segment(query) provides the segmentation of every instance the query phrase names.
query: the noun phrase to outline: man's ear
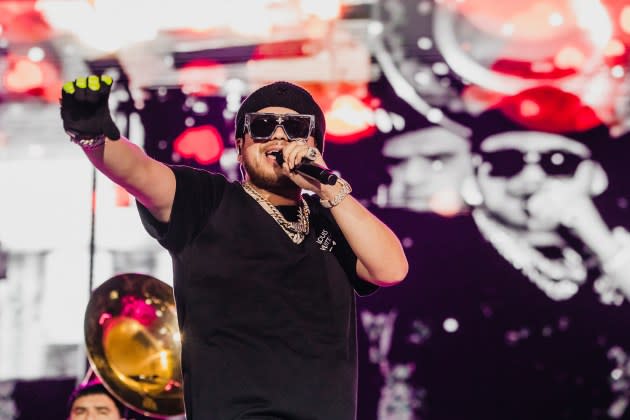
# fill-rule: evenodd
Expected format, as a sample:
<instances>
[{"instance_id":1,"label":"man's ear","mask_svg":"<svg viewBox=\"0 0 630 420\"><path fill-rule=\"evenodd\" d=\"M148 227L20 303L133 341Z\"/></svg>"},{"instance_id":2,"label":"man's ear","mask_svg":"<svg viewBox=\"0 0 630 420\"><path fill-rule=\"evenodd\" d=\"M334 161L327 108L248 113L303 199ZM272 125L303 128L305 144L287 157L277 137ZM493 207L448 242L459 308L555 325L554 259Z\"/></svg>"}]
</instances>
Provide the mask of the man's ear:
<instances>
[{"instance_id":1,"label":"man's ear","mask_svg":"<svg viewBox=\"0 0 630 420\"><path fill-rule=\"evenodd\" d=\"M479 154L473 153L470 157L470 172L463 179L459 188L459 193L466 204L471 207L480 206L483 202L483 197L477 181L477 177L479 170L479 168L483 162L481 157Z\"/></svg>"},{"instance_id":2,"label":"man's ear","mask_svg":"<svg viewBox=\"0 0 630 420\"><path fill-rule=\"evenodd\" d=\"M241 138L235 140L235 143L237 151L237 161L240 162L241 162L242 158L242 145L243 143Z\"/></svg>"},{"instance_id":3,"label":"man's ear","mask_svg":"<svg viewBox=\"0 0 630 420\"><path fill-rule=\"evenodd\" d=\"M608 175L599 162L595 161L589 161L592 165L592 170L589 188L589 192L592 197L597 196L603 193L607 189L609 182Z\"/></svg>"}]
</instances>

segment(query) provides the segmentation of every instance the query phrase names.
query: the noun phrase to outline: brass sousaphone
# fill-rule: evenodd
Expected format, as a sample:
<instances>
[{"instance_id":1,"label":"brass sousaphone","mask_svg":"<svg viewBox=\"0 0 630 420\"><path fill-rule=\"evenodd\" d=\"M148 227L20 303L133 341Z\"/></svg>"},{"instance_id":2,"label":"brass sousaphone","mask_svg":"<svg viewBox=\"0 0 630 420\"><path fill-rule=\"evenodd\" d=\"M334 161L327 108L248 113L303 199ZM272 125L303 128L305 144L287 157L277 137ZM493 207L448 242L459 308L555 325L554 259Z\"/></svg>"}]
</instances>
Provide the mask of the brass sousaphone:
<instances>
[{"instance_id":1,"label":"brass sousaphone","mask_svg":"<svg viewBox=\"0 0 630 420\"><path fill-rule=\"evenodd\" d=\"M90 367L106 388L127 407L145 416L159 418L165 418L183 415L184 410L180 355L181 344L172 287L150 275L128 273L114 276L93 291L87 306L84 321L86 348Z\"/></svg>"}]
</instances>

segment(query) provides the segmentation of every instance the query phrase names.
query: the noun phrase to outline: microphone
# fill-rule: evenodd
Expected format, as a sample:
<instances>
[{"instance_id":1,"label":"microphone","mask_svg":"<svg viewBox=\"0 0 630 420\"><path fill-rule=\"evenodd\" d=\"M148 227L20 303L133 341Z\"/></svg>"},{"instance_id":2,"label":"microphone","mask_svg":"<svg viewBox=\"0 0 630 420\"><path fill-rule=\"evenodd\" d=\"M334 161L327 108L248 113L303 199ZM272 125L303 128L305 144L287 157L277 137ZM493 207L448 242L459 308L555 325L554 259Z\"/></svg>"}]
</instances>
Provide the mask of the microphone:
<instances>
[{"instance_id":1,"label":"microphone","mask_svg":"<svg viewBox=\"0 0 630 420\"><path fill-rule=\"evenodd\" d=\"M317 180L323 184L332 185L336 184L338 177L330 170L321 166L311 163L308 159L303 159L301 164L300 164L293 169L301 174L309 176ZM270 153L274 155L278 164L281 165L285 162L281 151L277 151Z\"/></svg>"}]
</instances>

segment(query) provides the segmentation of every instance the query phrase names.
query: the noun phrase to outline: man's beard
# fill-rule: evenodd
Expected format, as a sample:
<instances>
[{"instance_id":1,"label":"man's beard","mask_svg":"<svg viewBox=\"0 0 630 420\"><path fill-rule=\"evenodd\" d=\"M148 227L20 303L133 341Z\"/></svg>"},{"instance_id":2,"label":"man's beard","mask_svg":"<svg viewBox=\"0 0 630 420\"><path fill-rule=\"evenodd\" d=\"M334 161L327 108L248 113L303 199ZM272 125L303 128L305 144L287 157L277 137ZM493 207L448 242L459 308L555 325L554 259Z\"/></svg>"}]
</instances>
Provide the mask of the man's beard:
<instances>
[{"instance_id":1,"label":"man's beard","mask_svg":"<svg viewBox=\"0 0 630 420\"><path fill-rule=\"evenodd\" d=\"M298 188L296 184L288 177L283 174L269 173L264 173L253 166L245 159L243 159L243 166L248 176L251 183L257 187L270 191L284 191L288 189L291 190Z\"/></svg>"}]
</instances>

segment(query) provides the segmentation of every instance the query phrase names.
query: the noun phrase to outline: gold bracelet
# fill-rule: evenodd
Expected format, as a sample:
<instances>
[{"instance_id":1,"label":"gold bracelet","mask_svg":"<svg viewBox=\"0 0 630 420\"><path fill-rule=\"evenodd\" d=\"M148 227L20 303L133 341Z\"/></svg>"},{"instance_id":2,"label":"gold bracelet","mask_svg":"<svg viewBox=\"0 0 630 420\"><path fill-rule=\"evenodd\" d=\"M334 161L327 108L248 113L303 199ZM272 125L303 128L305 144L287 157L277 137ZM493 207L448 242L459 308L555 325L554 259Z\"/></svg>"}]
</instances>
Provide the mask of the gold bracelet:
<instances>
[{"instance_id":1,"label":"gold bracelet","mask_svg":"<svg viewBox=\"0 0 630 420\"><path fill-rule=\"evenodd\" d=\"M320 199L320 204L325 208L331 208L337 206L348 194L352 192L352 189L348 182L338 177L337 181L342 185L342 189L335 195L332 200L326 200Z\"/></svg>"}]
</instances>

